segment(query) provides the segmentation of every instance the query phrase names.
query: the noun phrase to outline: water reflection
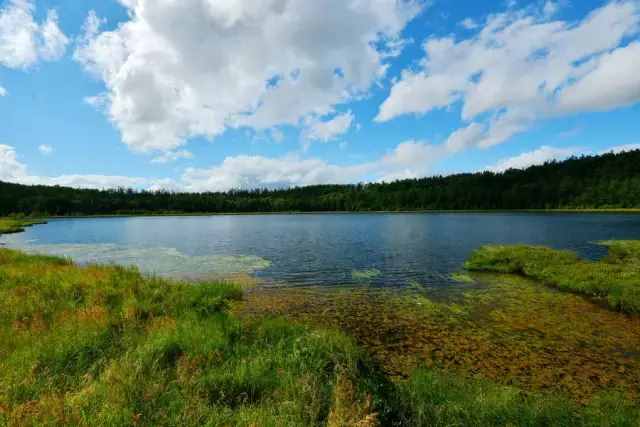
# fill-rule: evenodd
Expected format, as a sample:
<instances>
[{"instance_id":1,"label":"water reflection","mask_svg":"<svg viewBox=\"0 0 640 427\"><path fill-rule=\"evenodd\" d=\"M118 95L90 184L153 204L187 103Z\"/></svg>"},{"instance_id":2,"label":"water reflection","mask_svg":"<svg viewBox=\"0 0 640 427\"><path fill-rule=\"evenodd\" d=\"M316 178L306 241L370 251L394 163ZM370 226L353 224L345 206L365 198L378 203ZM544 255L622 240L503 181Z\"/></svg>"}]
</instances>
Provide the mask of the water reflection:
<instances>
[{"instance_id":1,"label":"water reflection","mask_svg":"<svg viewBox=\"0 0 640 427\"><path fill-rule=\"evenodd\" d=\"M364 282L369 287L409 286L418 282L426 287L446 288L456 283L450 276L459 270L473 249L488 243L517 243L538 244L578 251L583 257L596 258L604 254L606 250L590 242L613 239L640 239L640 215L516 214L512 213L478 214L441 213L435 214L234 215L203 217L148 217L53 220L49 224L28 229L25 233L0 237L0 241L17 248L68 256L79 262L120 263L139 266L143 271L161 275L187 278L238 273L253 273L269 283L291 286L362 284L362 272L378 271L375 275L369 274Z\"/></svg>"}]
</instances>

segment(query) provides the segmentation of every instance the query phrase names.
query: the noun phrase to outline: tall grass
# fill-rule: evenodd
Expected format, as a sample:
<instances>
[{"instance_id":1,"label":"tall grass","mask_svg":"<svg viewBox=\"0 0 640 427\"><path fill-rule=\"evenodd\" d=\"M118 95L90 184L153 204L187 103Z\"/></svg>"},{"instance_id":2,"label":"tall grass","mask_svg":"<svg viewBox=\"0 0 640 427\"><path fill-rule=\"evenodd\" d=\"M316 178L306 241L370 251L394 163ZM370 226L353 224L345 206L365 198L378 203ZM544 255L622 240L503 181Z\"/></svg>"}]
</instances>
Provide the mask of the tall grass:
<instances>
[{"instance_id":1,"label":"tall grass","mask_svg":"<svg viewBox=\"0 0 640 427\"><path fill-rule=\"evenodd\" d=\"M366 405L366 384L360 372L364 363L362 354L348 338L336 332L312 330L278 319L246 322L227 314L227 308L242 297L240 288L226 284L184 284L143 277L134 269L92 266L80 268L63 259L28 255L0 249L0 425L315 425L343 417L376 419L374 408ZM353 392L344 398L335 394L337 382L352 384ZM344 407L362 409L348 414L331 413L337 398Z\"/></svg>"},{"instance_id":2,"label":"tall grass","mask_svg":"<svg viewBox=\"0 0 640 427\"><path fill-rule=\"evenodd\" d=\"M0 250L0 426L48 425L167 426L179 425L244 426L390 426L597 425L638 425L638 409L624 403L625 399L612 397L582 408L560 397L526 394L516 389L452 376L443 372L419 371L408 380L396 384L383 377L351 339L336 331L311 328L278 318L240 318L227 310L243 298L240 288L227 284L197 284L176 283L142 276L132 268L92 266L79 267L64 259L42 256L31 256L11 250Z\"/></svg>"},{"instance_id":3,"label":"tall grass","mask_svg":"<svg viewBox=\"0 0 640 427\"><path fill-rule=\"evenodd\" d=\"M592 297L605 299L611 308L628 313L640 314L640 241L609 241L601 243L609 247L609 255L602 260L594 262L580 259L575 253L534 246L511 246L493 245L485 246L475 251L465 265L468 270L521 274L557 288L582 294Z\"/></svg>"}]
</instances>

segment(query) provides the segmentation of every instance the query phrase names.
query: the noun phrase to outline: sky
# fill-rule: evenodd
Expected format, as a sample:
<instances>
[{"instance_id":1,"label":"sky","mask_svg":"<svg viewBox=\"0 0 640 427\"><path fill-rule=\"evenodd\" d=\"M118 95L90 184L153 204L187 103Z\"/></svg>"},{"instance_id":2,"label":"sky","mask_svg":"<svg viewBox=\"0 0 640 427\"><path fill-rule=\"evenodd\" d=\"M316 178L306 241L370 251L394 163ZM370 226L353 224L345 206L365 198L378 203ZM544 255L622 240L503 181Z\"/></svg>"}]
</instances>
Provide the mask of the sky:
<instances>
[{"instance_id":1,"label":"sky","mask_svg":"<svg viewBox=\"0 0 640 427\"><path fill-rule=\"evenodd\" d=\"M488 170L499 172L579 155L640 148L640 0L519 0L495 1L409 0L51 0L0 0L0 181L93 188L125 187L179 191L212 191L380 181Z\"/></svg>"}]
</instances>

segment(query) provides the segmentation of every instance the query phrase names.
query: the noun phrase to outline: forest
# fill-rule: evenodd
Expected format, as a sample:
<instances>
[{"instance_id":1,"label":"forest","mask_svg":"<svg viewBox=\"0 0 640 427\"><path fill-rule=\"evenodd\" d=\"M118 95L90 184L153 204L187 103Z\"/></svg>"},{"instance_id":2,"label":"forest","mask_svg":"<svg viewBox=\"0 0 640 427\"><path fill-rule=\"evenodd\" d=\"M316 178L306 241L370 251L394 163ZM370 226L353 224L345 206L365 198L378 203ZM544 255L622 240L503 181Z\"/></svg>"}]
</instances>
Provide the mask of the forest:
<instances>
[{"instance_id":1,"label":"forest","mask_svg":"<svg viewBox=\"0 0 640 427\"><path fill-rule=\"evenodd\" d=\"M640 150L628 152L576 157L560 162L555 161L521 170L509 170L502 173L482 172L430 177L385 183L365 183L350 185L319 185L293 188L240 190L225 192L190 193L125 189L90 190L55 186L31 186L0 182L0 215L17 214L44 216L168 213L215 213L369 211L468 210L567 209L595 209L640 208Z\"/></svg>"}]
</instances>

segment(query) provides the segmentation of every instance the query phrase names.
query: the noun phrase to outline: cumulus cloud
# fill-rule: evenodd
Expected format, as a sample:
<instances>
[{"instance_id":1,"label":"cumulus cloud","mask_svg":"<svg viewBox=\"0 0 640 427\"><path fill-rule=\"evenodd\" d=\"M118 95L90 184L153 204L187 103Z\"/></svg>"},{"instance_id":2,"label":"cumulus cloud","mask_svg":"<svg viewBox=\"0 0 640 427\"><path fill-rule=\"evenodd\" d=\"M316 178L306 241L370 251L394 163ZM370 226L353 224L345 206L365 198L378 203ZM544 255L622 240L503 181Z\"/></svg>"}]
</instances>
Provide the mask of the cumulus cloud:
<instances>
[{"instance_id":1,"label":"cumulus cloud","mask_svg":"<svg viewBox=\"0 0 640 427\"><path fill-rule=\"evenodd\" d=\"M189 168L183 175L181 181L182 188L188 191L226 191L232 189L271 188L280 188L320 184L344 184L365 181L386 181L424 176L429 172L431 165L440 157L437 147L423 142L415 141L408 141L398 145L394 150L377 160L351 165L334 165L320 159L305 159L293 154L278 158L270 158L259 156L242 156L228 157L221 164L211 168L199 169Z\"/></svg>"},{"instance_id":2,"label":"cumulus cloud","mask_svg":"<svg viewBox=\"0 0 640 427\"><path fill-rule=\"evenodd\" d=\"M47 61L56 60L63 56L69 40L58 26L58 16L55 10L49 10L43 22L36 22L34 18L35 6L32 0L8 0L0 10L0 65L12 69L27 69L42 60ZM0 86L0 97L5 97L8 93L4 87Z\"/></svg>"},{"instance_id":3,"label":"cumulus cloud","mask_svg":"<svg viewBox=\"0 0 640 427\"><path fill-rule=\"evenodd\" d=\"M0 11L0 65L14 69L28 68L41 60L55 60L60 58L64 53L69 40L58 26L58 17L55 10L49 10L45 20L39 23L34 20L35 5L31 0L9 0Z\"/></svg>"},{"instance_id":4,"label":"cumulus cloud","mask_svg":"<svg viewBox=\"0 0 640 427\"><path fill-rule=\"evenodd\" d=\"M524 169L531 166L540 165L553 160L563 160L577 154L581 151L579 148L572 147L568 148L560 148L548 146L543 146L538 149L509 158L501 160L487 169L496 172L503 172L510 169Z\"/></svg>"},{"instance_id":5,"label":"cumulus cloud","mask_svg":"<svg viewBox=\"0 0 640 427\"><path fill-rule=\"evenodd\" d=\"M634 42L625 47L617 49L609 53L602 55L593 61L592 70L581 79L565 88L560 96L558 108L562 111L572 112L589 111L605 111L635 103L640 99L640 42Z\"/></svg>"},{"instance_id":6,"label":"cumulus cloud","mask_svg":"<svg viewBox=\"0 0 640 427\"><path fill-rule=\"evenodd\" d=\"M352 127L355 118L353 114L352 111L334 116L331 120L324 121L317 119L312 119L304 133L304 137L309 140L317 140L323 142L331 141L344 134Z\"/></svg>"},{"instance_id":7,"label":"cumulus cloud","mask_svg":"<svg viewBox=\"0 0 640 427\"><path fill-rule=\"evenodd\" d=\"M294 154L274 158L244 155L227 157L222 163L208 168L187 168L179 179L152 179L137 177L94 175L66 175L51 177L31 175L26 166L18 160L15 149L7 145L0 145L0 180L26 184L60 185L82 188L104 188L125 187L142 188L154 190L163 189L186 191L226 191L234 189L281 188L319 184L343 184L368 181L386 181L424 176L429 173L431 167L441 154L440 148L420 141L408 141L398 145L395 149L376 160L350 165L336 165L317 158L304 158Z\"/></svg>"},{"instance_id":8,"label":"cumulus cloud","mask_svg":"<svg viewBox=\"0 0 640 427\"><path fill-rule=\"evenodd\" d=\"M485 127L478 123L472 123L465 128L462 128L455 131L449 136L445 144L447 150L452 153L456 153L474 145L477 141L477 140L481 138L485 131Z\"/></svg>"},{"instance_id":9,"label":"cumulus cloud","mask_svg":"<svg viewBox=\"0 0 640 427\"><path fill-rule=\"evenodd\" d=\"M49 155L53 153L53 151L54 151L52 146L45 144L43 144L38 146L38 150L41 154L45 155Z\"/></svg>"},{"instance_id":10,"label":"cumulus cloud","mask_svg":"<svg viewBox=\"0 0 640 427\"><path fill-rule=\"evenodd\" d=\"M16 182L22 177L26 176L26 166L18 161L14 147L0 144L0 180L3 181Z\"/></svg>"},{"instance_id":11,"label":"cumulus cloud","mask_svg":"<svg viewBox=\"0 0 640 427\"><path fill-rule=\"evenodd\" d=\"M374 168L380 176L377 181L390 181L420 177L428 174L433 164L442 159L446 154L441 146L431 145L424 142L411 140L400 144L389 154L376 163Z\"/></svg>"},{"instance_id":12,"label":"cumulus cloud","mask_svg":"<svg viewBox=\"0 0 640 427\"><path fill-rule=\"evenodd\" d=\"M231 189L278 188L326 183L334 183L338 184L353 182L370 170L370 165L344 166L333 165L319 159L303 159L297 156L287 156L280 158L273 158L243 155L227 158L219 165L206 169L187 169L182 178L184 188L189 191L226 191Z\"/></svg>"},{"instance_id":13,"label":"cumulus cloud","mask_svg":"<svg viewBox=\"0 0 640 427\"><path fill-rule=\"evenodd\" d=\"M599 154L614 153L616 154L619 153L631 151L640 150L640 143L636 144L627 144L615 146L611 147L600 152Z\"/></svg>"},{"instance_id":14,"label":"cumulus cloud","mask_svg":"<svg viewBox=\"0 0 640 427\"><path fill-rule=\"evenodd\" d=\"M577 24L549 18L557 9L557 3L547 2L542 11L510 9L503 13L489 16L481 29L472 37L460 41L450 37L428 39L424 45L425 56L417 70L405 70L380 108L376 120L382 122L407 114L424 114L436 109L447 108L457 103L461 104L461 119L469 124L453 134L448 143L452 148L471 146L489 147L501 143L526 130L539 120L587 111L604 111L640 102L640 43L633 41L624 46L627 40L637 37L640 30L640 2L636 0L622 0L611 2L591 13ZM477 122L485 128L480 134Z\"/></svg>"},{"instance_id":15,"label":"cumulus cloud","mask_svg":"<svg viewBox=\"0 0 640 427\"><path fill-rule=\"evenodd\" d=\"M229 128L246 126L256 129L265 129L284 124L299 125L310 118L330 115L337 106L362 96L387 72L386 58L403 44L399 34L422 6L416 0L330 0L321 2L301 0L268 0L260 2L189 0L174 2L151 0L120 0L128 10L130 19L112 31L99 31L100 21L93 12L85 25L85 34L74 55L81 64L105 83L107 90L103 97L107 114L121 133L123 142L136 151L174 151L192 137L214 138Z\"/></svg>"},{"instance_id":16,"label":"cumulus cloud","mask_svg":"<svg viewBox=\"0 0 640 427\"><path fill-rule=\"evenodd\" d=\"M79 188L116 188L120 187L133 188L150 188L155 185L158 185L156 181L144 178L140 178L121 176L93 175L64 175L53 177L48 177L32 175L28 172L27 166L18 159L17 154L14 147L7 145L0 145L0 181L19 183L30 185L54 185L67 186Z\"/></svg>"}]
</instances>

